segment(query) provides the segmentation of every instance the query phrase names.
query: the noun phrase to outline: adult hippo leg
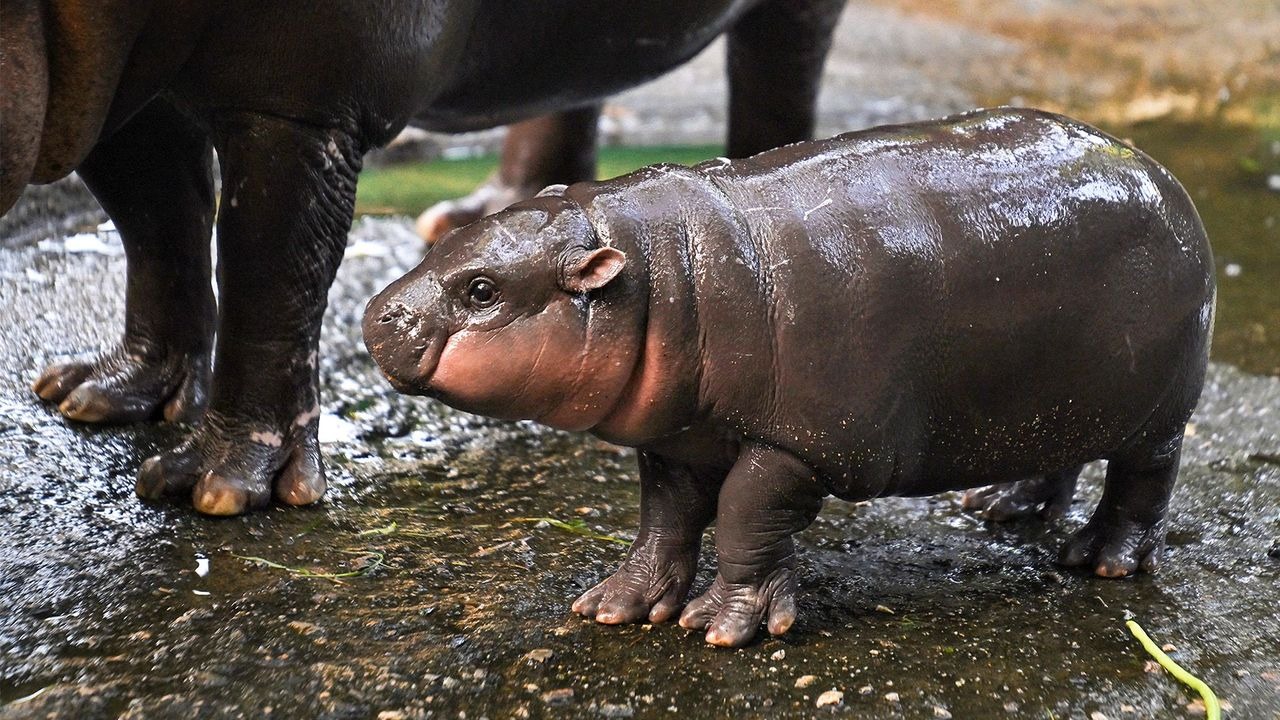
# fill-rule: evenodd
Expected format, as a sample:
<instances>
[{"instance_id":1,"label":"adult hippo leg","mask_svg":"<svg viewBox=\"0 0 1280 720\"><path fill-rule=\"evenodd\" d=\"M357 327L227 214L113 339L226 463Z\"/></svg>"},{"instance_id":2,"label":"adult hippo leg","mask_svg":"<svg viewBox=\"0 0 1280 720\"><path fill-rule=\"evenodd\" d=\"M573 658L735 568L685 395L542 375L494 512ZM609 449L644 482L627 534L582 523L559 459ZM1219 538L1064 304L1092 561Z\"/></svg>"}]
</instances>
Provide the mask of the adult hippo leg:
<instances>
[{"instance_id":1,"label":"adult hippo leg","mask_svg":"<svg viewBox=\"0 0 1280 720\"><path fill-rule=\"evenodd\" d=\"M196 509L207 514L230 515L266 505L273 495L284 503L299 505L316 501L326 489L317 436L319 414L317 348L327 291L341 259L352 217L357 175L362 149L344 132L263 115L245 113L219 119L214 133L223 166L223 196L218 219L220 315L210 404L202 424L177 448L147 460L138 476L138 494L149 499L171 492L191 492Z\"/></svg>"},{"instance_id":2,"label":"adult hippo leg","mask_svg":"<svg viewBox=\"0 0 1280 720\"><path fill-rule=\"evenodd\" d=\"M595 178L597 153L596 144L600 104L593 105L542 116L511 125L504 140L499 170L468 196L438 203L421 214L416 223L417 232L429 245L447 232L504 208L511 204L531 197L546 186L559 183L570 184Z\"/></svg>"},{"instance_id":3,"label":"adult hippo leg","mask_svg":"<svg viewBox=\"0 0 1280 720\"><path fill-rule=\"evenodd\" d=\"M152 102L119 131L98 145L79 168L80 175L118 227L127 256L128 270L124 335L117 346L95 357L49 366L34 384L34 390L45 400L59 404L59 411L69 419L85 422L128 422L160 417L170 421L194 421L205 408L216 309L210 283L210 236L214 205L210 142L206 136L162 98Z\"/></svg>"},{"instance_id":4,"label":"adult hippo leg","mask_svg":"<svg viewBox=\"0 0 1280 720\"><path fill-rule=\"evenodd\" d=\"M716 519L716 549L719 566L716 580L703 595L690 602L680 617L680 625L688 629L705 630L707 643L731 647L742 646L754 637L761 622L766 620L769 633L780 636L788 630L796 618L795 552L792 535L808 526L820 511L825 491L812 470L788 451L757 444L745 445L720 491Z\"/></svg>"},{"instance_id":5,"label":"adult hippo leg","mask_svg":"<svg viewBox=\"0 0 1280 720\"><path fill-rule=\"evenodd\" d=\"M831 45L833 31L845 2L841 0L771 0L754 9L739 20L728 34L727 55L730 92L727 153L731 157L745 157L789 143L809 139L814 131L817 101L823 66Z\"/></svg>"},{"instance_id":6,"label":"adult hippo leg","mask_svg":"<svg viewBox=\"0 0 1280 720\"><path fill-rule=\"evenodd\" d=\"M639 457L641 488L641 511L640 530L620 568L610 577L579 597L573 605L573 611L607 625L640 621L663 622L673 617L682 605L696 571L703 531L715 515L716 499L723 473L702 471L670 461L653 453L641 451Z\"/></svg>"},{"instance_id":7,"label":"adult hippo leg","mask_svg":"<svg viewBox=\"0 0 1280 720\"><path fill-rule=\"evenodd\" d=\"M1045 519L1055 519L1065 514L1074 498L1074 491L1083 466L1077 466L1057 472L1016 482L1004 483L966 491L962 503L963 509L981 512L986 519L996 522L1001 522L1038 514Z\"/></svg>"}]
</instances>

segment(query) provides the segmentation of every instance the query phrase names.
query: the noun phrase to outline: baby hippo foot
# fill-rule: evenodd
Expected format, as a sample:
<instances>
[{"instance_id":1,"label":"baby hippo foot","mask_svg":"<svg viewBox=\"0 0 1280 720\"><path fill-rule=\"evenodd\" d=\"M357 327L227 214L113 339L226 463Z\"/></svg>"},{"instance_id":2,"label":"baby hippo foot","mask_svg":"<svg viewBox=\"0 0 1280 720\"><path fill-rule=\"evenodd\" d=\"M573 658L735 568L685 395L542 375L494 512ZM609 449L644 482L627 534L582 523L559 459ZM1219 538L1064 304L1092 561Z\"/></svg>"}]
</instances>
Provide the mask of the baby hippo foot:
<instances>
[{"instance_id":1,"label":"baby hippo foot","mask_svg":"<svg viewBox=\"0 0 1280 720\"><path fill-rule=\"evenodd\" d=\"M288 505L305 505L318 501L327 488L317 440L318 423L315 417L282 431L248 422L231 422L211 411L200 426L187 439L172 450L150 458L141 466L136 487L137 494L145 500L190 493L194 508L203 514L224 516L235 515L266 507L273 497Z\"/></svg>"},{"instance_id":2,"label":"baby hippo foot","mask_svg":"<svg viewBox=\"0 0 1280 720\"><path fill-rule=\"evenodd\" d=\"M782 567L772 573L759 584L728 582L718 575L712 586L702 595L689 603L679 619L679 624L686 629L706 631L705 642L722 647L740 647L748 643L756 634L761 623L766 621L769 633L776 636L787 632L796 620L796 582L794 573L790 568Z\"/></svg>"},{"instance_id":3,"label":"baby hippo foot","mask_svg":"<svg viewBox=\"0 0 1280 720\"><path fill-rule=\"evenodd\" d=\"M1139 569L1153 573L1157 571L1165 548L1165 524L1162 520L1151 523L1143 523L1121 518L1108 517L1099 512L1068 541L1061 551L1059 563L1069 567L1090 566L1098 576L1112 578L1129 576Z\"/></svg>"},{"instance_id":4,"label":"baby hippo foot","mask_svg":"<svg viewBox=\"0 0 1280 720\"><path fill-rule=\"evenodd\" d=\"M1056 519L1065 514L1074 498L1074 492L1080 468L1014 482L998 484L966 491L962 501L962 509L979 512L985 519L997 522L1004 522L1038 514L1046 520Z\"/></svg>"},{"instance_id":5,"label":"baby hippo foot","mask_svg":"<svg viewBox=\"0 0 1280 720\"><path fill-rule=\"evenodd\" d=\"M206 405L210 374L208 353L170 352L130 346L126 344L90 360L78 360L49 366L33 384L33 390L45 401L57 404L61 414L70 420L97 423L125 423L159 418L172 422L192 422L199 418Z\"/></svg>"},{"instance_id":6,"label":"baby hippo foot","mask_svg":"<svg viewBox=\"0 0 1280 720\"><path fill-rule=\"evenodd\" d=\"M461 227L502 209L513 203L533 197L541 187L509 186L496 177L492 177L467 196L437 203L420 214L415 223L416 231L429 247L451 230Z\"/></svg>"},{"instance_id":7,"label":"baby hippo foot","mask_svg":"<svg viewBox=\"0 0 1280 720\"><path fill-rule=\"evenodd\" d=\"M696 570L698 545L666 544L656 541L637 541L620 567L613 575L580 596L571 606L574 612L603 624L621 624L647 620L655 623L664 622L674 617L682 605Z\"/></svg>"}]
</instances>

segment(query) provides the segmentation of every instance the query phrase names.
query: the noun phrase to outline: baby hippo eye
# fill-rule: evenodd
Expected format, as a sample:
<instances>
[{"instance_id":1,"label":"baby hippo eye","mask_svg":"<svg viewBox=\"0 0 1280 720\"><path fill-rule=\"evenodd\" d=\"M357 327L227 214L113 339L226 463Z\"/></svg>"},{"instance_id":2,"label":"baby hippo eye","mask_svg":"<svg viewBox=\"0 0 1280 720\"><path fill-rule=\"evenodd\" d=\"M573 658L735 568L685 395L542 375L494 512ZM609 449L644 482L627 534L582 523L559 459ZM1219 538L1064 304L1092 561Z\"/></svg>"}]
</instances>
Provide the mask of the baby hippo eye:
<instances>
[{"instance_id":1,"label":"baby hippo eye","mask_svg":"<svg viewBox=\"0 0 1280 720\"><path fill-rule=\"evenodd\" d=\"M478 277L472 280L468 288L468 301L473 307L480 308L488 308L495 304L499 293L494 283L489 279L482 277Z\"/></svg>"}]
</instances>

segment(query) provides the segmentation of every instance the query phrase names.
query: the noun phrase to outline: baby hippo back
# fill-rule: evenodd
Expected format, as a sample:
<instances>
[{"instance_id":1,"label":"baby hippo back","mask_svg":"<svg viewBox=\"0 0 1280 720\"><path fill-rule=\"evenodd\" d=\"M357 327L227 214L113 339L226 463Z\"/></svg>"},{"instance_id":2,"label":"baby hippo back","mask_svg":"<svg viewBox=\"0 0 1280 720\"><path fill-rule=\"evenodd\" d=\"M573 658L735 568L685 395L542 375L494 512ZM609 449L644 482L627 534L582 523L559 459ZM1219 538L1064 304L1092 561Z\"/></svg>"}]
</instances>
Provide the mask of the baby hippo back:
<instances>
[{"instance_id":1,"label":"baby hippo back","mask_svg":"<svg viewBox=\"0 0 1280 720\"><path fill-rule=\"evenodd\" d=\"M1202 383L1214 294L1211 256L1199 219L1185 193L1168 172L1138 151L1083 124L1043 112L1005 109L972 113L941 123L895 126L785 147L741 161L709 161L689 170L665 168L586 202L604 236L647 234L653 313L680 296L686 323L696 323L697 402L693 412L749 438L787 449L821 472L831 491L846 497L930 493L1052 471L1116 453L1132 442L1155 412L1188 415ZM637 215L646 218L644 232L627 225Z\"/></svg>"}]
</instances>

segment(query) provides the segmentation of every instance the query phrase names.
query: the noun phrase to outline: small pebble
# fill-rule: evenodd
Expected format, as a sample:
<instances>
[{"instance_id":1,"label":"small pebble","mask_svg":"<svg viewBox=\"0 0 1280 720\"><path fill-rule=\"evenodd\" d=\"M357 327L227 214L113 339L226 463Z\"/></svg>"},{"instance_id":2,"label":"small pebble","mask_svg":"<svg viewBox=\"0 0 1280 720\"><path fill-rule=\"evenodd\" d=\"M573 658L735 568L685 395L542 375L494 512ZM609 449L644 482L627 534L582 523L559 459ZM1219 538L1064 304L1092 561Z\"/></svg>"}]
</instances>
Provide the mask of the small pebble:
<instances>
[{"instance_id":1,"label":"small pebble","mask_svg":"<svg viewBox=\"0 0 1280 720\"><path fill-rule=\"evenodd\" d=\"M818 679L815 675L805 675L798 678L794 683L794 687L800 689L811 687Z\"/></svg>"},{"instance_id":2,"label":"small pebble","mask_svg":"<svg viewBox=\"0 0 1280 720\"><path fill-rule=\"evenodd\" d=\"M833 689L824 692L819 696L816 702L816 707L838 706L843 704L843 692Z\"/></svg>"},{"instance_id":3,"label":"small pebble","mask_svg":"<svg viewBox=\"0 0 1280 720\"><path fill-rule=\"evenodd\" d=\"M599 707L597 712L602 716L608 718L631 718L634 714L634 709L629 704L602 703Z\"/></svg>"},{"instance_id":4,"label":"small pebble","mask_svg":"<svg viewBox=\"0 0 1280 720\"><path fill-rule=\"evenodd\" d=\"M872 694L874 692L874 688L870 685L866 685L859 688L859 694L864 696Z\"/></svg>"},{"instance_id":5,"label":"small pebble","mask_svg":"<svg viewBox=\"0 0 1280 720\"><path fill-rule=\"evenodd\" d=\"M1099 711L1095 711L1090 714L1090 720L1110 720L1107 715Z\"/></svg>"},{"instance_id":6,"label":"small pebble","mask_svg":"<svg viewBox=\"0 0 1280 720\"><path fill-rule=\"evenodd\" d=\"M541 664L547 662L555 654L552 650L544 648L540 648L529 651L525 656L527 662Z\"/></svg>"},{"instance_id":7,"label":"small pebble","mask_svg":"<svg viewBox=\"0 0 1280 720\"><path fill-rule=\"evenodd\" d=\"M772 661L779 661L785 658L786 654L784 648L776 651L770 656Z\"/></svg>"},{"instance_id":8,"label":"small pebble","mask_svg":"<svg viewBox=\"0 0 1280 720\"><path fill-rule=\"evenodd\" d=\"M563 688L552 690L542 694L541 698L545 704L555 706L566 705L572 702L575 694L573 688Z\"/></svg>"},{"instance_id":9,"label":"small pebble","mask_svg":"<svg viewBox=\"0 0 1280 720\"><path fill-rule=\"evenodd\" d=\"M899 693L895 692L889 692L883 696L886 701L891 703L895 703L899 702L900 698Z\"/></svg>"},{"instance_id":10,"label":"small pebble","mask_svg":"<svg viewBox=\"0 0 1280 720\"><path fill-rule=\"evenodd\" d=\"M934 717L943 720L949 720L952 716L951 712L941 706L934 706L933 711Z\"/></svg>"}]
</instances>

